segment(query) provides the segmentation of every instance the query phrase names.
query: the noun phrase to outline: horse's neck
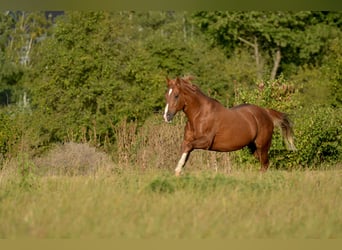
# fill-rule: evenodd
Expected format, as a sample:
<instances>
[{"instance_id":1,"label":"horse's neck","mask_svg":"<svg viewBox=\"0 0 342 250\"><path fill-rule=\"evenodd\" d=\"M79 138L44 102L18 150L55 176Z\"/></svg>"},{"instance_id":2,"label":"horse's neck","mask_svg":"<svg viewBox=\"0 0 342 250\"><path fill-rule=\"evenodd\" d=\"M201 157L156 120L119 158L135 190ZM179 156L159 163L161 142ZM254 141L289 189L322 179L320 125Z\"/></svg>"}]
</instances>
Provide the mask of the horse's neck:
<instances>
[{"instance_id":1,"label":"horse's neck","mask_svg":"<svg viewBox=\"0 0 342 250\"><path fill-rule=\"evenodd\" d=\"M201 114L202 111L204 111L204 107L210 108L213 105L210 105L210 98L206 96L199 93L195 93L197 94L188 95L185 99L185 105L184 110L183 110L189 120L191 120L191 118L195 117Z\"/></svg>"}]
</instances>

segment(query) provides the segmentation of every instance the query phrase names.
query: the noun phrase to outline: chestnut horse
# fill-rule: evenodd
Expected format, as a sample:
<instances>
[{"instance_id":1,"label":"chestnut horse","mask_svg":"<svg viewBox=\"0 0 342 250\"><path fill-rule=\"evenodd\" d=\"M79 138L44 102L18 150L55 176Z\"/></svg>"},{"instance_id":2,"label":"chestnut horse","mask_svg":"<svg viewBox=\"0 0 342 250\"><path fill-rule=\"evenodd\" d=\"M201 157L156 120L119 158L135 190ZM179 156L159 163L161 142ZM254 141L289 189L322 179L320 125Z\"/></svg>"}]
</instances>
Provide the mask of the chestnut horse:
<instances>
[{"instance_id":1,"label":"chestnut horse","mask_svg":"<svg viewBox=\"0 0 342 250\"><path fill-rule=\"evenodd\" d=\"M196 149L200 149L223 152L235 151L241 149L246 146L250 148L255 157L260 161L261 165L260 171L265 172L269 165L268 152L270 148L274 126L278 126L281 128L283 137L287 147L290 150L296 150L293 140L293 135L290 121L286 114L270 109L262 108L255 105L248 104L244 104L231 108L226 108L216 100L205 95L196 85L192 84L190 77L178 78L171 80L167 78L167 85L168 89L165 95L166 101L166 105L164 113L164 121L170 122L178 111L183 110L188 120L185 127L184 138L181 147L181 157L175 170L176 177L180 174L192 150Z\"/></svg>"}]
</instances>

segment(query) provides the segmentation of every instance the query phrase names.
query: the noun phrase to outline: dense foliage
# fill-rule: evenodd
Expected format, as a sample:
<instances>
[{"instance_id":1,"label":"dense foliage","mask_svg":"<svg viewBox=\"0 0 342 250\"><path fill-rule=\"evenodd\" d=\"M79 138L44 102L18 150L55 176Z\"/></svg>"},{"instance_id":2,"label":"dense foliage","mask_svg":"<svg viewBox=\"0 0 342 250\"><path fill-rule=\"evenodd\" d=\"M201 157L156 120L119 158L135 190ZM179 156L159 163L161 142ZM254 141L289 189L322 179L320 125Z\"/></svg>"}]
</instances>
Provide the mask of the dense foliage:
<instances>
[{"instance_id":1,"label":"dense foliage","mask_svg":"<svg viewBox=\"0 0 342 250\"><path fill-rule=\"evenodd\" d=\"M146 119L162 112L164 104L165 78L189 74L196 76L195 82L209 95L216 98L227 106L247 102L288 112L293 119L298 152L291 154L284 152L280 138L275 138L272 154L281 166L308 166L321 163L341 161L342 53L342 13L309 11L301 12L207 12L150 11L146 12L67 12L56 18L47 17L45 12L8 12L0 13L0 118L0 160L11 157L23 149L35 155L54 143L70 141L88 142L98 147L114 150L117 139L117 127L124 122L132 122L142 127Z\"/></svg>"}]
</instances>

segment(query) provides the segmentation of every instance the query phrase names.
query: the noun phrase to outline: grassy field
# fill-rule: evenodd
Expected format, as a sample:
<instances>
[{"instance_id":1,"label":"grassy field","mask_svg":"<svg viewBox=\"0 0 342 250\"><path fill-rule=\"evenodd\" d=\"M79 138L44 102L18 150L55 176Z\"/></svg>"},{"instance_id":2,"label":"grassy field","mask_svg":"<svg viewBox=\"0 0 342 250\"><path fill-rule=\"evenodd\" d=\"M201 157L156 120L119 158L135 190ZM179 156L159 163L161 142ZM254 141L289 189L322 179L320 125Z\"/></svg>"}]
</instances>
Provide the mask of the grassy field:
<instances>
[{"instance_id":1,"label":"grassy field","mask_svg":"<svg viewBox=\"0 0 342 250\"><path fill-rule=\"evenodd\" d=\"M29 175L25 177L1 172L0 177L0 238L122 238L126 239L173 238L237 238L241 239L270 238L300 239L305 238L342 238L342 169L338 168L334 170L308 171L286 171L272 170L263 175L254 170L237 170L227 174L213 171L188 171L180 178L173 177L172 172L165 170L124 170L98 173L81 176L45 176Z\"/></svg>"}]
</instances>

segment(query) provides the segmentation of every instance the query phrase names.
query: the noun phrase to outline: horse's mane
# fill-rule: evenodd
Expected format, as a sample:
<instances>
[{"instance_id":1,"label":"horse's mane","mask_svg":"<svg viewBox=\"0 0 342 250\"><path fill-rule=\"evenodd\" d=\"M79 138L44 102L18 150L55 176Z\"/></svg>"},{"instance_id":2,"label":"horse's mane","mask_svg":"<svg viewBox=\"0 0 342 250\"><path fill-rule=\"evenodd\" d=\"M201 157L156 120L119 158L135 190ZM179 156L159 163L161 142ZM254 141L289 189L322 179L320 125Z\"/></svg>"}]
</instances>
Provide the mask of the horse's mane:
<instances>
[{"instance_id":1,"label":"horse's mane","mask_svg":"<svg viewBox=\"0 0 342 250\"><path fill-rule=\"evenodd\" d=\"M198 86L194 85L191 81L195 79L195 77L191 76L185 76L181 78L181 80L184 84L183 87L184 85L187 89L192 91L193 92L198 92L204 95L204 94L200 89Z\"/></svg>"},{"instance_id":2,"label":"horse's mane","mask_svg":"<svg viewBox=\"0 0 342 250\"><path fill-rule=\"evenodd\" d=\"M201 89L190 81L196 78L192 76L185 76L179 79L183 82L183 87L185 87L185 89L194 93L200 94L201 95L211 100L220 103L217 100L203 93Z\"/></svg>"}]
</instances>

